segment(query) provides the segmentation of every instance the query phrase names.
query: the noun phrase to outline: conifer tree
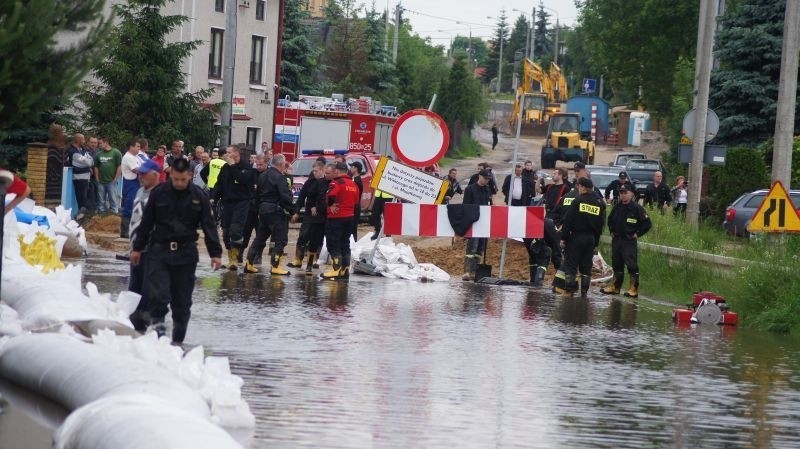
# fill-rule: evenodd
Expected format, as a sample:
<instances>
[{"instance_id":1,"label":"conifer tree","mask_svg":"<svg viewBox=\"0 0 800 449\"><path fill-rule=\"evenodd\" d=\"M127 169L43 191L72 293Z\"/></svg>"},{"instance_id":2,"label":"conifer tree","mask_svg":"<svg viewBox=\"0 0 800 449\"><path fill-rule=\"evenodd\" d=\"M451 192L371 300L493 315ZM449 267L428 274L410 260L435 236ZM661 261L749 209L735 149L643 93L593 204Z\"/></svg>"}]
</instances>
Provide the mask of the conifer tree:
<instances>
[{"instance_id":1,"label":"conifer tree","mask_svg":"<svg viewBox=\"0 0 800 449\"><path fill-rule=\"evenodd\" d=\"M287 95L296 100L300 94L313 95L322 95L315 81L316 75L323 68L319 62L321 50L314 45L309 35L309 27L302 23L310 17L309 13L305 8L306 0L286 0L283 27L283 42L281 62L280 97Z\"/></svg>"},{"instance_id":2,"label":"conifer tree","mask_svg":"<svg viewBox=\"0 0 800 449\"><path fill-rule=\"evenodd\" d=\"M210 89L187 93L182 63L201 42L168 42L166 36L188 20L184 15L162 15L161 10L167 0L129 0L125 3L115 5L114 10L119 20L118 24L105 40L107 59L93 71L99 83L87 84L81 98L86 106L86 124L119 143L132 136L143 136L162 144L177 139L185 140L188 145L213 145L218 137L214 125L214 112L202 104L213 93Z\"/></svg>"}]
</instances>

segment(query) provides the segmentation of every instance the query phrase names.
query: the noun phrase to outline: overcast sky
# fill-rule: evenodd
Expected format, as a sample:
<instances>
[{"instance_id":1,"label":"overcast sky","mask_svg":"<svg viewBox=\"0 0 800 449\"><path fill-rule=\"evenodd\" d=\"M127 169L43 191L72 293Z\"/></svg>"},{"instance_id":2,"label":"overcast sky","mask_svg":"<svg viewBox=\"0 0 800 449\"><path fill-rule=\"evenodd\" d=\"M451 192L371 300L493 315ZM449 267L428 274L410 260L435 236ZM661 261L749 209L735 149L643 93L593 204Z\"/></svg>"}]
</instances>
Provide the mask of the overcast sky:
<instances>
[{"instance_id":1,"label":"overcast sky","mask_svg":"<svg viewBox=\"0 0 800 449\"><path fill-rule=\"evenodd\" d=\"M432 43L448 46L451 38L459 35L468 36L471 28L473 36L485 38L490 37L497 23L496 19L504 9L509 25L513 25L521 13L530 19L533 6L539 8L539 1L509 0L402 0L401 3L405 10L404 17L409 19L414 31L424 37L431 37ZM545 9L551 16L551 24L555 26L555 17L557 12L561 24L574 25L577 19L577 12L573 0L544 0ZM387 0L376 0L376 8L386 7ZM388 0L388 5L392 11L398 0ZM511 9L517 9L525 13L518 12Z\"/></svg>"}]
</instances>

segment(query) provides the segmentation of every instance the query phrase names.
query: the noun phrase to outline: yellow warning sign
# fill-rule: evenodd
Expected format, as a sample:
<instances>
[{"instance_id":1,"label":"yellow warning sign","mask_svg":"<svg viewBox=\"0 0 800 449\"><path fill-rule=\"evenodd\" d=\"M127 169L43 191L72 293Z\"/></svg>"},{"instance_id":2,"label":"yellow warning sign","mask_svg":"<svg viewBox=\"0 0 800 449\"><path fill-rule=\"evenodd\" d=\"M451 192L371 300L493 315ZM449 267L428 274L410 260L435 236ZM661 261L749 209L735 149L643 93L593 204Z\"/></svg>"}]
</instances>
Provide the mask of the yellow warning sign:
<instances>
[{"instance_id":1,"label":"yellow warning sign","mask_svg":"<svg viewBox=\"0 0 800 449\"><path fill-rule=\"evenodd\" d=\"M769 192L757 210L748 226L748 232L800 232L800 215L792 202L790 197L780 181L776 181L771 188Z\"/></svg>"}]
</instances>

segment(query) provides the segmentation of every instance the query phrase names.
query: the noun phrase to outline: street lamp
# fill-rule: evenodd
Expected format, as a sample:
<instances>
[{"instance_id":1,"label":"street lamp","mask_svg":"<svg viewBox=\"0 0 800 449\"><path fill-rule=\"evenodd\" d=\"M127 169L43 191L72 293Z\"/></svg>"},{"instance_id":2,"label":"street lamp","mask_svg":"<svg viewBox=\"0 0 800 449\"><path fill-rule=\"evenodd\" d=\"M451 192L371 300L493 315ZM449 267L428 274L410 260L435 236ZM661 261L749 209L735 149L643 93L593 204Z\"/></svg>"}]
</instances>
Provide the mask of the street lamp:
<instances>
[{"instance_id":1,"label":"street lamp","mask_svg":"<svg viewBox=\"0 0 800 449\"><path fill-rule=\"evenodd\" d=\"M554 55L554 63L558 65L559 43L559 27L560 29L559 21L560 23L558 12L554 9L543 5L539 5L544 9L550 10L555 14L557 19L556 24L555 36Z\"/></svg>"},{"instance_id":2,"label":"street lamp","mask_svg":"<svg viewBox=\"0 0 800 449\"><path fill-rule=\"evenodd\" d=\"M526 58L533 60L534 54L534 41L535 37L534 33L535 29L535 6L532 9L530 26L528 30L528 35L526 39L526 49L525 54ZM513 8L511 10L524 14L526 13L524 11Z\"/></svg>"},{"instance_id":3,"label":"street lamp","mask_svg":"<svg viewBox=\"0 0 800 449\"><path fill-rule=\"evenodd\" d=\"M439 29L437 32L445 33L449 35L450 43L448 49L448 56L452 56L453 34L449 32L448 31Z\"/></svg>"},{"instance_id":4,"label":"street lamp","mask_svg":"<svg viewBox=\"0 0 800 449\"><path fill-rule=\"evenodd\" d=\"M500 94L500 87L502 79L502 72L503 50L503 29L501 29L498 37L500 42L499 56L498 67L498 82L496 88L496 94ZM491 16L487 16L487 19L497 19Z\"/></svg>"}]
</instances>

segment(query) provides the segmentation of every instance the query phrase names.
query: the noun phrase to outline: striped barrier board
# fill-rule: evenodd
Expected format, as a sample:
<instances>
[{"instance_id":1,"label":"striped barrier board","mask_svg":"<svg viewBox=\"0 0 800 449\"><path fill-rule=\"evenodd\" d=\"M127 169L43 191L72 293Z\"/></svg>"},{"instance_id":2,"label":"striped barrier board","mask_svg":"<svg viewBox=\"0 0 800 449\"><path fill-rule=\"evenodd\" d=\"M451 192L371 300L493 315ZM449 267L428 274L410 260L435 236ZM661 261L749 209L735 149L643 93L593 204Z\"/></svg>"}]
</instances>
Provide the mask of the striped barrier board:
<instances>
[{"instance_id":1,"label":"striped barrier board","mask_svg":"<svg viewBox=\"0 0 800 449\"><path fill-rule=\"evenodd\" d=\"M502 206L480 206L480 217L472 226L464 237L489 238L542 238L544 234L544 221L545 211L543 206ZM455 232L449 222L447 211L447 205L427 205L404 203L387 203L384 209L384 234L389 235L422 236L439 237L455 236Z\"/></svg>"}]
</instances>

